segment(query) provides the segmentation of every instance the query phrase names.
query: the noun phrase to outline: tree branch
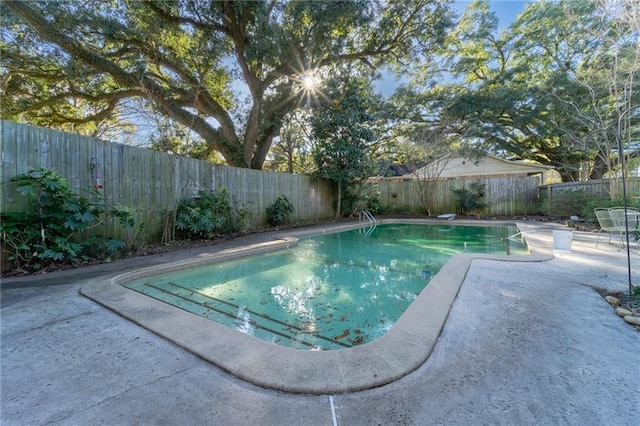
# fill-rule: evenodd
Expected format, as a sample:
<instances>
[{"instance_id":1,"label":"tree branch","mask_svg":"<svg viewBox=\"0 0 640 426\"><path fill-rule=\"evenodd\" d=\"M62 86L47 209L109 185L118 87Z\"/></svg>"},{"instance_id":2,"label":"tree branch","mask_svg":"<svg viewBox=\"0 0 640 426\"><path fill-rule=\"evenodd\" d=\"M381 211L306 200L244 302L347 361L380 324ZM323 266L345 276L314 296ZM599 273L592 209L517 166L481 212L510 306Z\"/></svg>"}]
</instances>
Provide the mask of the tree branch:
<instances>
[{"instance_id":1,"label":"tree branch","mask_svg":"<svg viewBox=\"0 0 640 426\"><path fill-rule=\"evenodd\" d=\"M211 31L224 33L226 35L230 36L229 29L227 26L218 24L201 22L187 17L174 15L160 7L158 2L153 0L143 0L142 3L152 10L167 22L179 25L184 24L188 24L198 29L206 31Z\"/></svg>"},{"instance_id":2,"label":"tree branch","mask_svg":"<svg viewBox=\"0 0 640 426\"><path fill-rule=\"evenodd\" d=\"M74 57L78 58L99 72L105 72L111 75L121 87L136 88L157 105L165 114L186 126L192 128L206 140L217 148L219 147L221 152L231 164L240 165L236 151L240 146L232 123L230 119L216 115L215 118L223 122L224 135L220 141L222 134L200 117L196 116L181 108L178 102L163 95L165 91L148 76L144 74L138 75L128 72L112 61L82 46L51 23L41 14L25 2L12 0L8 0L4 4L23 19L36 29L45 40L55 43Z\"/></svg>"}]
</instances>

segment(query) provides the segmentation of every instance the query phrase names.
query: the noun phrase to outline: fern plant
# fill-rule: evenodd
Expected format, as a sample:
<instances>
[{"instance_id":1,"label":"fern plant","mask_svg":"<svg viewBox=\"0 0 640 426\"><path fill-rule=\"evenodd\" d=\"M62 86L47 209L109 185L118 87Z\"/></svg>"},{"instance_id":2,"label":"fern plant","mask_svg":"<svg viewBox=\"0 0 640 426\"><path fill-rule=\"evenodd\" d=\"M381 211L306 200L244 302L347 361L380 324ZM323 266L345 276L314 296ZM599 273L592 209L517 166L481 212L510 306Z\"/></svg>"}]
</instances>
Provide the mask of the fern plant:
<instances>
[{"instance_id":1,"label":"fern plant","mask_svg":"<svg viewBox=\"0 0 640 426\"><path fill-rule=\"evenodd\" d=\"M472 182L469 188L464 187L458 188L453 188L451 189L456 198L456 205L458 213L463 214L476 213L482 210L487 205L482 200L485 193L485 185L479 182Z\"/></svg>"}]
</instances>

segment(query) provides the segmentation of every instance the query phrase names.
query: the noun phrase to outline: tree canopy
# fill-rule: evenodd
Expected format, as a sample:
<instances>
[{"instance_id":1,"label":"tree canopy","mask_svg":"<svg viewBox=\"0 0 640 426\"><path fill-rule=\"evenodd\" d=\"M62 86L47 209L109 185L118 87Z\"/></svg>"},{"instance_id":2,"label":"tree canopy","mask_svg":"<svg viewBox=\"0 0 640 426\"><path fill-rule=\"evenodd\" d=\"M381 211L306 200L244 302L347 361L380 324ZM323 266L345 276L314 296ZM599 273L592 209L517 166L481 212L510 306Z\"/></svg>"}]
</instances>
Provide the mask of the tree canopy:
<instances>
[{"instance_id":1,"label":"tree canopy","mask_svg":"<svg viewBox=\"0 0 640 426\"><path fill-rule=\"evenodd\" d=\"M385 64L399 66L434 49L441 41L451 18L447 0L355 0L345 1L187 0L163 1L87 0L82 2L42 1L4 1L1 5L3 36L0 46L2 59L2 108L5 117L50 126L99 124L111 119L133 99L143 100L147 106L197 134L209 152L219 152L229 165L260 169L285 117L307 100L303 81L307 73L340 64L377 69Z\"/></svg>"},{"instance_id":2,"label":"tree canopy","mask_svg":"<svg viewBox=\"0 0 640 426\"><path fill-rule=\"evenodd\" d=\"M130 131L135 124L125 113L137 107L153 112L156 131L150 138L153 147L207 159L217 158L232 166L262 168L271 150L269 167L308 173L311 148L307 128L323 95L307 83L317 76L328 79L338 69L348 69L355 75L376 78L382 68L403 72L413 82L401 88L384 108L388 122L377 127L373 153L401 161L424 160L452 144L468 152L487 151L508 159L527 160L555 167L566 181L620 174L616 138L626 141L625 155L631 160L640 154L640 95L638 73L640 69L640 0L553 0L531 2L509 27L501 30L487 0L474 0L454 25L449 0L337 0L313 2L304 0L90 0L71 2L41 0L32 2L6 1L0 3L2 34L0 41L0 96L3 118L91 134L117 130ZM425 146L435 139L420 136L439 134L437 146Z\"/></svg>"},{"instance_id":3,"label":"tree canopy","mask_svg":"<svg viewBox=\"0 0 640 426\"><path fill-rule=\"evenodd\" d=\"M313 157L317 168L314 175L336 182L338 189L336 217L344 213L351 214L356 206L343 203L343 199L354 200L359 198L353 194L356 185L371 175L373 168L371 153L372 144L376 137L373 131L375 119L374 112L380 109L376 104L380 101L372 93L371 85L365 77L347 76L343 78L328 80L322 91L324 95L311 119L312 138L315 142Z\"/></svg>"},{"instance_id":4,"label":"tree canopy","mask_svg":"<svg viewBox=\"0 0 640 426\"><path fill-rule=\"evenodd\" d=\"M566 181L584 178L580 173L582 164L589 164L587 176L600 177L614 168L618 161L610 145L616 134L622 135L629 142L638 140L640 93L636 76L640 67L640 50L638 40L638 0L610 1L554 0L530 3L508 28L498 34L498 20L490 10L486 0L476 0L465 11L454 30L449 33L440 52L441 60L420 64L415 80L409 89L398 93L395 102L405 106L405 116L418 126L441 126L448 123L451 133L463 137L472 145L511 159L528 160L555 167Z\"/></svg>"}]
</instances>

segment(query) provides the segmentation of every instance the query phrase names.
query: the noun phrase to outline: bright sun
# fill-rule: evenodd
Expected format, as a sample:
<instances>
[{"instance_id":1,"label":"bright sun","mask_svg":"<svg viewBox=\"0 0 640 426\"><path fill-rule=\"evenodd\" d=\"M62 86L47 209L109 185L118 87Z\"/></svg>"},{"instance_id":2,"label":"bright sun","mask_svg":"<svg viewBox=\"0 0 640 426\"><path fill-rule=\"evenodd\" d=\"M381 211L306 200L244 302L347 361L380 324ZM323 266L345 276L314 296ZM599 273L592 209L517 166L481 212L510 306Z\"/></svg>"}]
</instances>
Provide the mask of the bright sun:
<instances>
[{"instance_id":1,"label":"bright sun","mask_svg":"<svg viewBox=\"0 0 640 426\"><path fill-rule=\"evenodd\" d=\"M312 91L316 90L319 85L320 81L313 71L307 71L303 76L301 80L303 88L307 91Z\"/></svg>"}]
</instances>

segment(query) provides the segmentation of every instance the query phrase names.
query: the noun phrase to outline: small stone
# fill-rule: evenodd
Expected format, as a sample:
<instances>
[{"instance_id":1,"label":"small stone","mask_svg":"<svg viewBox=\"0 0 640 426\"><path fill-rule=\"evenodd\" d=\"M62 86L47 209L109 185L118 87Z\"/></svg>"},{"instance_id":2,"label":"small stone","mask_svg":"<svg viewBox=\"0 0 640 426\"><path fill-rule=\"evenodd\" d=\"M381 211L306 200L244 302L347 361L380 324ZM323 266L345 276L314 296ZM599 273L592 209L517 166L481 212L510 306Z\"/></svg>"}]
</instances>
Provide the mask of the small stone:
<instances>
[{"instance_id":1,"label":"small stone","mask_svg":"<svg viewBox=\"0 0 640 426\"><path fill-rule=\"evenodd\" d=\"M634 314L630 311L624 308L618 307L615 312L616 312L617 315L623 318L630 315L632 315Z\"/></svg>"},{"instance_id":2,"label":"small stone","mask_svg":"<svg viewBox=\"0 0 640 426\"><path fill-rule=\"evenodd\" d=\"M624 320L628 323L633 325L640 326L640 318L637 317L632 315L628 315L624 317Z\"/></svg>"},{"instance_id":3,"label":"small stone","mask_svg":"<svg viewBox=\"0 0 640 426\"><path fill-rule=\"evenodd\" d=\"M606 296L605 299L607 302L613 306L617 306L620 304L620 300L618 298L611 296Z\"/></svg>"},{"instance_id":4,"label":"small stone","mask_svg":"<svg viewBox=\"0 0 640 426\"><path fill-rule=\"evenodd\" d=\"M619 294L620 292L619 290L609 289L607 289L606 292L607 295L615 296Z\"/></svg>"}]
</instances>

